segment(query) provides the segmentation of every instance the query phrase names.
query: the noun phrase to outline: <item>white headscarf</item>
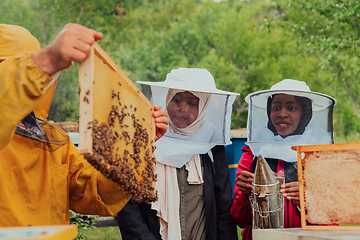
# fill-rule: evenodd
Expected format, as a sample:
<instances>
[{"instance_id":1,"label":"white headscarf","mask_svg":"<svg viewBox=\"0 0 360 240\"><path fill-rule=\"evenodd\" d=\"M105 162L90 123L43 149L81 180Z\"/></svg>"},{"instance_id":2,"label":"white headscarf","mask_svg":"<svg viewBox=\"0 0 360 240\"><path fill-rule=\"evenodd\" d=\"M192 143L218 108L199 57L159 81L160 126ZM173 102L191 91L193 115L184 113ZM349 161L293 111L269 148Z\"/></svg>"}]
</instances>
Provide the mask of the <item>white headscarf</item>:
<instances>
[{"instance_id":1,"label":"white headscarf","mask_svg":"<svg viewBox=\"0 0 360 240\"><path fill-rule=\"evenodd\" d=\"M169 130L174 133L186 136L190 136L194 134L201 126L203 120L206 115L208 107L209 107L211 96L211 94L207 93L196 92L192 91L187 91L189 92L198 98L199 98L199 113L195 121L188 126L184 128L179 128L175 126L172 122L172 121L167 112L167 116L169 119ZM169 104L177 93L185 92L184 90L174 89L169 89L166 99L166 106L170 105Z\"/></svg>"}]
</instances>

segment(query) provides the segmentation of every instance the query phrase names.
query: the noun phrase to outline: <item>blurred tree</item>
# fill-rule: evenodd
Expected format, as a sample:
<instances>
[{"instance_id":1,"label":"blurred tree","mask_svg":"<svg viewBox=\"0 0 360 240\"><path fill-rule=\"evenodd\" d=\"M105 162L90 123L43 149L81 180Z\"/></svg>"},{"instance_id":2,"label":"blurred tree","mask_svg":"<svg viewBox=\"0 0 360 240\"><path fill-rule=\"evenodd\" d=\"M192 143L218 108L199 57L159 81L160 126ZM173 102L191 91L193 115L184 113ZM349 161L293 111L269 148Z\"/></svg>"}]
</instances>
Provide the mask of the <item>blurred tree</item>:
<instances>
[{"instance_id":1,"label":"blurred tree","mask_svg":"<svg viewBox=\"0 0 360 240\"><path fill-rule=\"evenodd\" d=\"M298 38L298 44L299 50L305 54L319 56L319 64L321 68L332 73L328 78L323 81L326 89L337 98L339 104L335 111L335 130L338 136L343 137L353 133L359 136L360 128L359 120L360 116L360 87L359 83L360 65L359 52L360 54L360 2L353 0L287 0L289 5L288 12L284 17L285 24ZM360 141L360 137L357 137L356 141Z\"/></svg>"},{"instance_id":2,"label":"blurred tree","mask_svg":"<svg viewBox=\"0 0 360 240\"><path fill-rule=\"evenodd\" d=\"M247 105L244 100L245 96L251 92L267 89L273 84L283 79L288 78L306 81L313 90L334 96L339 100L335 118L336 128L345 134L357 131L358 125L353 123L357 118L355 110L357 98L357 79L358 69L357 48L355 47L357 34L355 17L350 12L337 16L328 3L338 1L308 0L278 0L270 1L262 0L246 1L236 0L219 2L196 0L36 0L3 0L0 4L0 22L22 25L29 29L40 41L44 47L67 22L76 22L95 29L104 33L104 37L99 43L102 47L133 81L163 81L172 68L189 67L207 68L214 76L219 89L241 93L234 105L232 128L246 127L247 115ZM76 121L79 103L78 94L78 63L64 71L61 76L51 110L50 119L56 121ZM321 11L334 16L332 20L321 15ZM358 5L352 1L350 8L357 9ZM344 4L337 11L348 11ZM15 10L19 16L12 14ZM346 40L340 41L344 35Z\"/></svg>"}]
</instances>

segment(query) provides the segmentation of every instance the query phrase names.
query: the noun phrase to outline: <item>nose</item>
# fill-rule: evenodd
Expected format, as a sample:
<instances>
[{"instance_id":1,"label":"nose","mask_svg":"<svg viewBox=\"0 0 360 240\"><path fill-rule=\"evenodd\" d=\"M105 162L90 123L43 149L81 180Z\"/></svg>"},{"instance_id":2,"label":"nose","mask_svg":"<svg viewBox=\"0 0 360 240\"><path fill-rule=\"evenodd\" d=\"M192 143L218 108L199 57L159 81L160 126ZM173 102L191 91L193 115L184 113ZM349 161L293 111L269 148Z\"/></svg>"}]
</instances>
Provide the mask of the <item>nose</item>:
<instances>
[{"instance_id":1,"label":"nose","mask_svg":"<svg viewBox=\"0 0 360 240\"><path fill-rule=\"evenodd\" d=\"M178 110L181 112L186 112L187 110L187 106L186 102L183 101L179 103L178 106Z\"/></svg>"},{"instance_id":2,"label":"nose","mask_svg":"<svg viewBox=\"0 0 360 240\"><path fill-rule=\"evenodd\" d=\"M289 116L287 111L286 108L283 108L279 111L278 116L278 117L283 119L288 117Z\"/></svg>"}]
</instances>

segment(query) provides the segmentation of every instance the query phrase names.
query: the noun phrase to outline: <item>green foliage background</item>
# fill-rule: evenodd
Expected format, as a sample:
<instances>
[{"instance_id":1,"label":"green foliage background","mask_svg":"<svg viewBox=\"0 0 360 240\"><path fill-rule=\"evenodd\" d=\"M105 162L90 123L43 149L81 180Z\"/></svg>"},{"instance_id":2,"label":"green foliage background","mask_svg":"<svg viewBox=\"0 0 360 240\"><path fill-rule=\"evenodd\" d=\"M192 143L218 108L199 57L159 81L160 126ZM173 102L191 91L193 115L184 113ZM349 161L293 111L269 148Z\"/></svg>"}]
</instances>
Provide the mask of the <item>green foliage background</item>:
<instances>
[{"instance_id":1,"label":"green foliage background","mask_svg":"<svg viewBox=\"0 0 360 240\"><path fill-rule=\"evenodd\" d=\"M353 0L276 0L272 1L260 0L229 0L220 2L192 0L20 0L1 0L0 5L0 22L24 26L38 38L42 46L48 44L67 22L75 22L102 32L105 36L99 43L102 47L133 81L164 81L167 73L173 68L184 67L192 67L207 68L215 77L217 88L240 93L234 105L232 120L232 128L246 127L247 113L247 105L244 100L245 96L252 92L269 88L273 84L283 79L288 78L306 81L312 90L333 96L338 101L334 111L335 142L359 141L360 123L359 88L359 46L360 4ZM58 84L50 115L50 120L59 121L77 121L79 103L78 90L78 63L64 71Z\"/></svg>"}]
</instances>

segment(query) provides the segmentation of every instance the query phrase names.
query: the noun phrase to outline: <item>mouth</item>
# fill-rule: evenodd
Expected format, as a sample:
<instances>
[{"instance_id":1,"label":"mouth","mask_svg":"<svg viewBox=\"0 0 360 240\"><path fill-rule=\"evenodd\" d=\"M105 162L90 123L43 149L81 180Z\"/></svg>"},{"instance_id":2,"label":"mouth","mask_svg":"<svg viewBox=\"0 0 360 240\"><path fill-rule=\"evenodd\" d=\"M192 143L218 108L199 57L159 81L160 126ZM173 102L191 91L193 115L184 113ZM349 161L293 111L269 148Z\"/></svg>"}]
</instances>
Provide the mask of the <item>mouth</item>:
<instances>
[{"instance_id":1,"label":"mouth","mask_svg":"<svg viewBox=\"0 0 360 240\"><path fill-rule=\"evenodd\" d=\"M187 120L187 117L178 115L175 115L174 117L175 121L179 122L183 122Z\"/></svg>"},{"instance_id":2,"label":"mouth","mask_svg":"<svg viewBox=\"0 0 360 240\"><path fill-rule=\"evenodd\" d=\"M285 129L291 126L291 123L287 122L276 122L276 125L281 129Z\"/></svg>"}]
</instances>

